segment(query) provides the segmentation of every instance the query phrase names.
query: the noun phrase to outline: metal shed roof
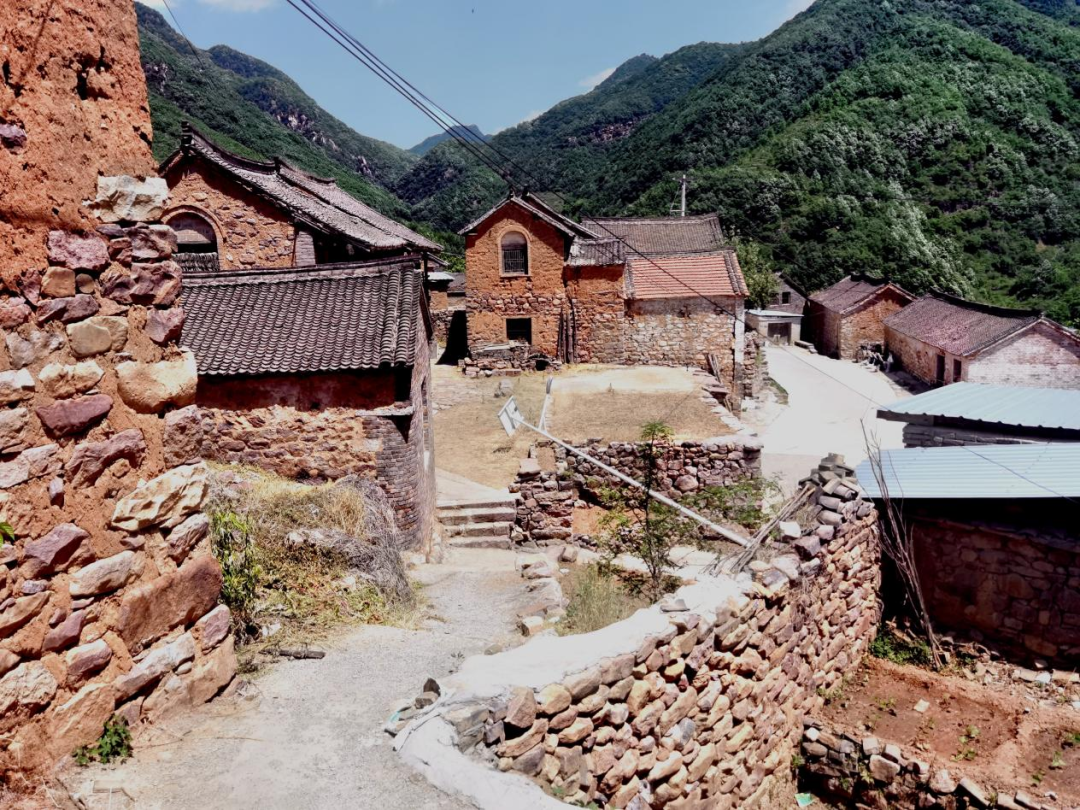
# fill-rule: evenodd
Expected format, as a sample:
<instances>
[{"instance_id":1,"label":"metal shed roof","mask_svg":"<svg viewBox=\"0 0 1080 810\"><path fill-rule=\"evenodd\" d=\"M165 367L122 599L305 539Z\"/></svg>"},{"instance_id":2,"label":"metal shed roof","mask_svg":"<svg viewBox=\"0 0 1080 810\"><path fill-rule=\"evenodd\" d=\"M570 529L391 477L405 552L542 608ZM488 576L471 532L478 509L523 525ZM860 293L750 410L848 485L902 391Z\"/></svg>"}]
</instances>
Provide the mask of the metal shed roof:
<instances>
[{"instance_id":1,"label":"metal shed roof","mask_svg":"<svg viewBox=\"0 0 1080 810\"><path fill-rule=\"evenodd\" d=\"M885 488L893 499L996 499L1080 497L1080 443L1058 444L1041 444L970 446L884 450L881 454ZM882 498L882 492L868 459L857 467L856 476L870 498Z\"/></svg>"},{"instance_id":2,"label":"metal shed roof","mask_svg":"<svg viewBox=\"0 0 1080 810\"><path fill-rule=\"evenodd\" d=\"M1003 386L962 382L942 387L883 407L877 412L881 418L897 421L910 421L907 416L934 416L1030 428L1054 428L1080 431L1080 391L1076 390Z\"/></svg>"}]
</instances>

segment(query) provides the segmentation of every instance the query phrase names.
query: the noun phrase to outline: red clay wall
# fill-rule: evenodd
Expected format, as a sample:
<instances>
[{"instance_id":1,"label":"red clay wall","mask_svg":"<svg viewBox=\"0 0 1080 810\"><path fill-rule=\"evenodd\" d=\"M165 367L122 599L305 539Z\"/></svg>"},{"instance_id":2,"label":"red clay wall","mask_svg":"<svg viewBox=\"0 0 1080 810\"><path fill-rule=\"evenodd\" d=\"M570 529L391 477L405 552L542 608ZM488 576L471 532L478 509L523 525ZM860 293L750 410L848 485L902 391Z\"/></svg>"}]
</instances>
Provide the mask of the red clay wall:
<instances>
[{"instance_id":1,"label":"red clay wall","mask_svg":"<svg viewBox=\"0 0 1080 810\"><path fill-rule=\"evenodd\" d=\"M860 346L885 343L885 329L883 320L906 305L908 301L893 291L888 290L853 312L845 314L842 318L839 349L841 359L854 359L857 355Z\"/></svg>"},{"instance_id":2,"label":"red clay wall","mask_svg":"<svg viewBox=\"0 0 1080 810\"><path fill-rule=\"evenodd\" d=\"M1063 335L1058 331L1044 324L1037 324L1032 328L982 353L965 368L964 379L971 382L1051 388L1080 389L1080 343Z\"/></svg>"},{"instance_id":3,"label":"red clay wall","mask_svg":"<svg viewBox=\"0 0 1080 810\"><path fill-rule=\"evenodd\" d=\"M196 161L183 164L168 175L170 190L170 204L165 216L166 220L174 213L188 211L199 214L213 224L218 241L219 262L222 269L234 269L248 267L289 267L294 265L295 224L285 214L262 198L247 191L232 180Z\"/></svg>"},{"instance_id":4,"label":"red clay wall","mask_svg":"<svg viewBox=\"0 0 1080 810\"><path fill-rule=\"evenodd\" d=\"M467 303L470 348L507 342L505 319L512 317L532 317L532 343L537 351L552 356L558 353L560 316L566 301L563 280L565 241L563 234L547 223L518 207L510 205L483 223L475 234L468 235L466 247ZM504 234L513 229L523 233L528 240L529 260L529 276L502 276L500 241Z\"/></svg>"}]
</instances>

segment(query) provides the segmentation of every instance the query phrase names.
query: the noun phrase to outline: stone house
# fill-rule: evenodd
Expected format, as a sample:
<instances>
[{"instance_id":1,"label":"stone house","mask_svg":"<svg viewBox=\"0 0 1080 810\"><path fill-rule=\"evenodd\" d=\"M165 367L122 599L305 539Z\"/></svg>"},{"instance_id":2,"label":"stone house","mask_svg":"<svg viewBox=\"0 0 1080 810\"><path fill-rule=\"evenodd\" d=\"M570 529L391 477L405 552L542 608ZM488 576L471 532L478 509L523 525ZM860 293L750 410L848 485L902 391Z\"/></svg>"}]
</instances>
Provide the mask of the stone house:
<instances>
[{"instance_id":1,"label":"stone house","mask_svg":"<svg viewBox=\"0 0 1080 810\"><path fill-rule=\"evenodd\" d=\"M855 359L861 349L885 345L885 332L883 321L890 315L914 301L915 297L895 284L861 275L850 275L833 285L810 295L803 332L809 336L821 354L841 359Z\"/></svg>"},{"instance_id":2,"label":"stone house","mask_svg":"<svg viewBox=\"0 0 1080 810\"><path fill-rule=\"evenodd\" d=\"M776 273L778 287L777 292L767 308L770 310L798 315L803 315L809 296L789 277L783 273Z\"/></svg>"},{"instance_id":3,"label":"stone house","mask_svg":"<svg viewBox=\"0 0 1080 810\"><path fill-rule=\"evenodd\" d=\"M734 250L727 246L716 215L678 218L588 218L579 223L555 211L535 195L511 195L461 232L466 238L466 303L469 347L474 357L493 347L516 342L530 346L533 355L567 362L707 366L712 355L731 390L742 390L745 365L756 356L756 344L744 340L743 318L747 288Z\"/></svg>"},{"instance_id":4,"label":"stone house","mask_svg":"<svg viewBox=\"0 0 1080 810\"><path fill-rule=\"evenodd\" d=\"M424 294L422 257L416 256L347 264L195 274L185 282L186 321L182 341L194 351L200 372L196 401L203 413L203 454L210 459L255 465L287 477L318 482L354 475L378 481L396 512L398 528L410 548L425 548L432 534L434 510L434 454L429 384L432 326Z\"/></svg>"},{"instance_id":5,"label":"stone house","mask_svg":"<svg viewBox=\"0 0 1080 810\"><path fill-rule=\"evenodd\" d=\"M983 445L976 451L960 446L910 448L882 451L883 488L866 460L856 472L869 496L880 501L886 493L904 496L896 501L915 542L916 567L931 616L939 626L978 636L984 644L1021 659L1043 658L1071 667L1080 653L1080 592L1075 585L1080 571L1080 534L1076 521L1076 500L1080 495L1080 443Z\"/></svg>"},{"instance_id":6,"label":"stone house","mask_svg":"<svg viewBox=\"0 0 1080 810\"><path fill-rule=\"evenodd\" d=\"M1012 309L972 302L940 292L932 292L884 321L887 349L899 360L904 369L927 383L938 385L962 381L1018 386L1080 389L1080 336L1036 311Z\"/></svg>"},{"instance_id":7,"label":"stone house","mask_svg":"<svg viewBox=\"0 0 1080 810\"><path fill-rule=\"evenodd\" d=\"M247 159L223 149L185 122L180 148L162 163L158 172L169 182L170 202L164 219L178 233L178 260L189 273L257 267L299 267L410 255L435 256L441 251L441 246L366 205L338 187L335 180L318 177L293 167L281 159L268 162Z\"/></svg>"}]
</instances>

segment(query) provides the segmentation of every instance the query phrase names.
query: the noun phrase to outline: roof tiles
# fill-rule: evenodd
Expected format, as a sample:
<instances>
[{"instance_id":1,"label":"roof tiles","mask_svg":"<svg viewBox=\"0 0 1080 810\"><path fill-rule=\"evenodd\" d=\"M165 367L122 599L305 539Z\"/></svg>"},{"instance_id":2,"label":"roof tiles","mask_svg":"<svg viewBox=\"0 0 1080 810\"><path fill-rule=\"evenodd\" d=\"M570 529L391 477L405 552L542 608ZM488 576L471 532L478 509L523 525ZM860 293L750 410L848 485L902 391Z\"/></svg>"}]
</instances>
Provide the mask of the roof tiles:
<instances>
[{"instance_id":1,"label":"roof tiles","mask_svg":"<svg viewBox=\"0 0 1080 810\"><path fill-rule=\"evenodd\" d=\"M615 238L627 243L626 254L631 255L670 255L688 253L713 252L724 246L725 241L718 216L713 214L701 216L646 218L583 218L583 224L603 239Z\"/></svg>"},{"instance_id":2,"label":"roof tiles","mask_svg":"<svg viewBox=\"0 0 1080 810\"><path fill-rule=\"evenodd\" d=\"M680 298L702 296L707 297L742 297L748 295L748 291L734 250L728 249L709 254L656 257L631 257L627 265L627 290L629 297L640 300L645 299Z\"/></svg>"},{"instance_id":3,"label":"roof tiles","mask_svg":"<svg viewBox=\"0 0 1080 810\"><path fill-rule=\"evenodd\" d=\"M882 290L891 289L913 301L915 297L895 284L861 275L854 275L846 277L829 287L812 294L810 300L832 311L845 313L859 306Z\"/></svg>"},{"instance_id":4,"label":"roof tiles","mask_svg":"<svg viewBox=\"0 0 1080 810\"><path fill-rule=\"evenodd\" d=\"M884 322L891 329L948 353L963 357L974 353L1038 321L1042 315L1039 311L1009 309L970 302L938 291L927 295L886 318Z\"/></svg>"}]
</instances>

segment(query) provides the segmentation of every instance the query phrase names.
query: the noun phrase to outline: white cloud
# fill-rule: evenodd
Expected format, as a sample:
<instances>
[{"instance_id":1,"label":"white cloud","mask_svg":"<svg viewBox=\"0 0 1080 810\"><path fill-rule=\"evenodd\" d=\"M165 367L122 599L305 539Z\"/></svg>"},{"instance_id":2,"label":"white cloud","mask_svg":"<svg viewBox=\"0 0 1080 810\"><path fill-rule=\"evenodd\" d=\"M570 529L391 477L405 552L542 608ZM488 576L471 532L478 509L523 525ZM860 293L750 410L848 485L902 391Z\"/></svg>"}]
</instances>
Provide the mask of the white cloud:
<instances>
[{"instance_id":1,"label":"white cloud","mask_svg":"<svg viewBox=\"0 0 1080 810\"><path fill-rule=\"evenodd\" d=\"M235 12L258 12L266 9L274 5L277 0L198 0L199 3L221 10Z\"/></svg>"},{"instance_id":2,"label":"white cloud","mask_svg":"<svg viewBox=\"0 0 1080 810\"><path fill-rule=\"evenodd\" d=\"M615 72L616 68L609 68L600 71L593 75L581 79L578 83L581 87L591 90L611 76Z\"/></svg>"},{"instance_id":3,"label":"white cloud","mask_svg":"<svg viewBox=\"0 0 1080 810\"><path fill-rule=\"evenodd\" d=\"M788 0L785 6L784 13L784 19L787 20L806 10L813 4L814 0Z\"/></svg>"},{"instance_id":4,"label":"white cloud","mask_svg":"<svg viewBox=\"0 0 1080 810\"><path fill-rule=\"evenodd\" d=\"M144 4L159 11L164 12L167 10L165 0L141 0ZM169 5L175 6L179 4L179 0L173 0Z\"/></svg>"}]
</instances>

